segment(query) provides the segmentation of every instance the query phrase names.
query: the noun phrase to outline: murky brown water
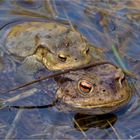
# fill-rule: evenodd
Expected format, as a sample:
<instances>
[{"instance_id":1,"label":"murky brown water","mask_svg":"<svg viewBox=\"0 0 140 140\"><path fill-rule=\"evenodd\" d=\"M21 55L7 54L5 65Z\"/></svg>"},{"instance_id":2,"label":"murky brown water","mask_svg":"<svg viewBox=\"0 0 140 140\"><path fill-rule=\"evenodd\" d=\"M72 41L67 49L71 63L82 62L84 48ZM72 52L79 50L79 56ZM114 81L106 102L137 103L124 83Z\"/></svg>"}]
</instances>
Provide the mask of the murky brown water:
<instances>
[{"instance_id":1,"label":"murky brown water","mask_svg":"<svg viewBox=\"0 0 140 140\"><path fill-rule=\"evenodd\" d=\"M58 20L58 22L69 22L70 25L77 28L82 34L86 36L89 41L98 47L108 49L108 53L107 56L109 60L118 65L135 73L138 78L140 75L140 0L124 0L126 1L118 0L97 0L99 1L91 0L52 0L51 2L43 0L1 0L0 3L0 74L0 89L1 91L10 89L23 83L22 79L19 76L16 71L18 64L11 55L8 54L4 46L4 42L7 30L14 25L26 21L44 21L46 22L54 18ZM139 80L136 81L131 79L135 87L134 95L130 103L120 111L115 113L97 117L95 116L58 112L55 108L33 109L27 109L23 110L17 109L10 109L4 108L0 110L0 138L3 139L19 138L36 139L87 139L140 139L140 117L139 119L140 111L140 97L139 92L140 86ZM6 105L45 105L53 102L55 93L57 88L56 82L51 79L31 86L15 92L0 94L0 98L7 99ZM47 75L49 72L43 69L36 74L36 78ZM118 55L115 54L116 50L112 49L112 44L116 44L118 51ZM18 98L16 97L20 94L22 95Z\"/></svg>"}]
</instances>

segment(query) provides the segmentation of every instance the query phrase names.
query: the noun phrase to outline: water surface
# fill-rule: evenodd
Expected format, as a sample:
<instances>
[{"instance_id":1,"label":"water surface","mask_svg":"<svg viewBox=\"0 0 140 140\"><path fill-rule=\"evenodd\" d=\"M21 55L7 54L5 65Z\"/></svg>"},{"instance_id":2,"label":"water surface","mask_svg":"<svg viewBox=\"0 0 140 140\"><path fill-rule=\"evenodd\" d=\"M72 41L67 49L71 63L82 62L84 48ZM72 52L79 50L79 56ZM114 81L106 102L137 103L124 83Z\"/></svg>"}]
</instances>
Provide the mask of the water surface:
<instances>
[{"instance_id":1,"label":"water surface","mask_svg":"<svg viewBox=\"0 0 140 140\"><path fill-rule=\"evenodd\" d=\"M118 0L100 0L96 1L92 0L52 0L51 2L46 0L1 0L0 3L0 74L0 87L1 91L10 89L19 85L23 82L17 74L16 69L19 63L14 60L12 56L8 54L4 46L4 42L7 32L12 26L25 21L42 21L47 22L53 19L57 20L58 23L61 22L70 24L71 27L75 28L88 39L89 42L98 47L108 50L107 59L120 66L121 67L133 72L138 78L140 75L140 31L140 0L124 0L126 1ZM94 116L62 112L57 111L55 107L42 109L12 109L4 108L0 110L0 138L5 139L17 138L26 139L24 138L33 139L74 139L140 139L140 110L139 112L140 104L140 97L139 92L140 86L139 80L135 80L131 78L133 84L134 92L133 91L134 96L128 105L119 111L114 113L98 117ZM0 94L0 98L7 99L12 98L27 91L27 96L23 96L15 101L7 102L7 105L44 105L52 103L54 99L55 93L58 87L53 79L47 80L15 92ZM37 73L36 78L47 75L49 71L43 69ZM115 54L117 49L117 55Z\"/></svg>"}]
</instances>

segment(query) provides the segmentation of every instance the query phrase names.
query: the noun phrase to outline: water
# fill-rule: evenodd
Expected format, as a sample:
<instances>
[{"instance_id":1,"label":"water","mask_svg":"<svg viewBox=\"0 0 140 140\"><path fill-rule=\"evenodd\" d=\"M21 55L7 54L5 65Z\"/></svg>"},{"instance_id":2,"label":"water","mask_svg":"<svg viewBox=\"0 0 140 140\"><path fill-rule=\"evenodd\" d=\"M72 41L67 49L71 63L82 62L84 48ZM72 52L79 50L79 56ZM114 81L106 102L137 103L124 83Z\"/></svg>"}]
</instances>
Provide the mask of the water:
<instances>
[{"instance_id":1,"label":"water","mask_svg":"<svg viewBox=\"0 0 140 140\"><path fill-rule=\"evenodd\" d=\"M97 1L89 0L54 0L50 2L43 0L42 1L36 0L0 0L0 29L1 27L0 36L0 87L1 91L9 89L17 86L22 82L16 73L16 69L18 62L15 63L15 61L12 56L8 55L4 47L4 40L6 37L6 32L11 26L24 21L44 21L46 22L54 18L58 20L58 22L67 22L73 27L80 31L87 38L89 42L101 48L108 50L107 56L109 60L123 68L124 68L135 73L138 78L140 74L139 70L140 64L140 32L139 34L140 26L140 0L131 0L120 1L111 0L95 0ZM139 84L139 80L136 81L131 79L134 85L134 95L129 104L118 112L98 117L94 116L78 114L59 112L55 108L35 109L27 109L25 110L4 108L0 110L0 138L3 139L19 138L36 139L76 139L139 139L140 128L139 117L140 113L139 109L140 105ZM55 93L58 88L54 80L50 79L12 93L0 94L0 98L7 100L6 105L44 105L52 103L54 99ZM46 70L42 69L36 76L37 78L48 74ZM118 52L117 56L112 46L117 47ZM19 98L16 98L19 94L23 95Z\"/></svg>"}]
</instances>

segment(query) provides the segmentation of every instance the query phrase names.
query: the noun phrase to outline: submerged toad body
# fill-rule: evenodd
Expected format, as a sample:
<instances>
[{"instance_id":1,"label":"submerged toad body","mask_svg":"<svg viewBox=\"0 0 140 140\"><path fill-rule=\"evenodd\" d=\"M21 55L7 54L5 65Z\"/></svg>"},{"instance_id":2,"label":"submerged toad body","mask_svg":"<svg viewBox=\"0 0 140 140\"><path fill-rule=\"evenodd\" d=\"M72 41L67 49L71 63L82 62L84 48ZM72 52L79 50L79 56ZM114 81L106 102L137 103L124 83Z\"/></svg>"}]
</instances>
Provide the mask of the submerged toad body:
<instances>
[{"instance_id":1,"label":"submerged toad body","mask_svg":"<svg viewBox=\"0 0 140 140\"><path fill-rule=\"evenodd\" d=\"M87 43L84 37L78 32L74 30L71 30L70 27L65 26L54 22L47 22L49 23L41 22L26 22L17 25L11 28L11 29L7 36L6 43L6 48L8 49L9 53L17 57L24 58L22 59L27 59L23 62L25 63L32 66L34 65L29 64L36 61L36 60L44 64L45 67L50 70L55 70L66 69L74 67L77 67L84 64L90 63L93 57L93 55L91 56L92 52L94 52L94 57L95 59L99 59L99 54L103 53L102 52L101 50L95 47L90 47Z\"/></svg>"},{"instance_id":2,"label":"submerged toad body","mask_svg":"<svg viewBox=\"0 0 140 140\"><path fill-rule=\"evenodd\" d=\"M81 70L76 71L72 71L68 74L65 74L60 77L56 79L60 87L57 92L56 97L58 100L58 107L60 110L69 111L73 111L86 113L93 114L103 114L108 113L117 109L128 102L131 96L131 89L126 79L125 78L124 74L121 69L116 67L116 66L109 64L103 64L101 65L97 65L97 66Z\"/></svg>"}]
</instances>

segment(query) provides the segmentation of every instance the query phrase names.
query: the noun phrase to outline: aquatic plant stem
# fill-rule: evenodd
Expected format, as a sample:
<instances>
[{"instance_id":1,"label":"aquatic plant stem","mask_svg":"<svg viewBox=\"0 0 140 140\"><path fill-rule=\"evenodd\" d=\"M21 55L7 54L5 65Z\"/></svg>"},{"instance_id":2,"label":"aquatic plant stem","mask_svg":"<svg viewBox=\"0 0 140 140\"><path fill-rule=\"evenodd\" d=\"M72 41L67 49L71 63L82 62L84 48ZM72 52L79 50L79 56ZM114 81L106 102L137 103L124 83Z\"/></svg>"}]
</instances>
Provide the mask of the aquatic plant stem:
<instances>
[{"instance_id":1,"label":"aquatic plant stem","mask_svg":"<svg viewBox=\"0 0 140 140\"><path fill-rule=\"evenodd\" d=\"M33 84L37 83L41 81L46 80L50 78L54 78L59 76L63 74L69 73L71 71L75 71L88 68L93 67L99 65L106 64L110 64L117 67L117 66L113 64L110 62L106 61L102 61L102 62L93 63L86 65L76 68L69 69L62 71L57 72L53 74L49 75L45 77L39 78L41 79L34 80L25 84L22 85L14 88L6 91L2 91L1 94L4 93L5 93L18 90L19 89L26 87Z\"/></svg>"}]
</instances>

